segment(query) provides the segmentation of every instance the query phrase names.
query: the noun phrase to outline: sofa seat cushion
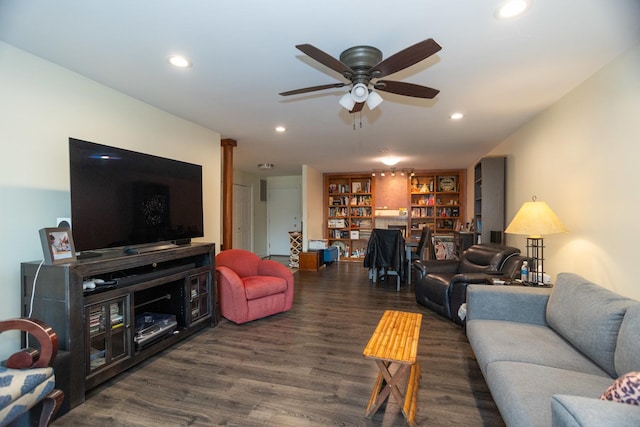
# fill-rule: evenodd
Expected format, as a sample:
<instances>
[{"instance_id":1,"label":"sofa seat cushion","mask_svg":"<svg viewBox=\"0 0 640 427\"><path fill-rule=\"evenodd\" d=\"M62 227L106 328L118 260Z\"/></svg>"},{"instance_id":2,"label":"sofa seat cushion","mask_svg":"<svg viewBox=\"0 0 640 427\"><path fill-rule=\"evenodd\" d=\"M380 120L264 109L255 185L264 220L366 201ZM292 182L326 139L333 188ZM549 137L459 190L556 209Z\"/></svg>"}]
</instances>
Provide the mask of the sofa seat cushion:
<instances>
[{"instance_id":1,"label":"sofa seat cushion","mask_svg":"<svg viewBox=\"0 0 640 427\"><path fill-rule=\"evenodd\" d=\"M607 289L601 287L575 274L569 273L562 273L558 276L547 306L547 321L554 330L595 362L613 378L617 377L614 362L614 356L617 343L618 333L626 310L637 302L617 294Z\"/></svg>"},{"instance_id":2,"label":"sofa seat cushion","mask_svg":"<svg viewBox=\"0 0 640 427\"><path fill-rule=\"evenodd\" d=\"M603 390L611 384L611 377L590 374L527 363L506 361L490 363L487 367L486 379L495 402L498 407L506 425L523 427L544 426L552 426L551 399L555 394L563 394L587 397L598 399Z\"/></svg>"},{"instance_id":3,"label":"sofa seat cushion","mask_svg":"<svg viewBox=\"0 0 640 427\"><path fill-rule=\"evenodd\" d=\"M484 320L476 319L467 323L467 334L481 369L484 374L489 364L499 361L518 361L606 377L611 384L612 378L583 354L549 328L545 326L498 320Z\"/></svg>"},{"instance_id":4,"label":"sofa seat cushion","mask_svg":"<svg viewBox=\"0 0 640 427\"><path fill-rule=\"evenodd\" d=\"M285 292L287 289L287 282L284 278L272 276L250 276L243 278L243 281L245 289L245 293L247 300L252 300L262 298L271 295Z\"/></svg>"}]
</instances>

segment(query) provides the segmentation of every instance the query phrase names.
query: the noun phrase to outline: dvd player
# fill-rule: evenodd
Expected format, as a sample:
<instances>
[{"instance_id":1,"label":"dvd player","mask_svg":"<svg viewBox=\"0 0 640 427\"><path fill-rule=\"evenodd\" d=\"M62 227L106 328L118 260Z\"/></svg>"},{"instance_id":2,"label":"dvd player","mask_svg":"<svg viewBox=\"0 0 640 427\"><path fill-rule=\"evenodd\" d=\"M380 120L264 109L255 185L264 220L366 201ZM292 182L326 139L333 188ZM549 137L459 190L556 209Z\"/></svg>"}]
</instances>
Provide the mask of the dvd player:
<instances>
[{"instance_id":1,"label":"dvd player","mask_svg":"<svg viewBox=\"0 0 640 427\"><path fill-rule=\"evenodd\" d=\"M146 312L135 316L135 334L134 341L138 350L142 349L151 344L156 342L165 337L172 334L177 328L177 323L175 315Z\"/></svg>"}]
</instances>

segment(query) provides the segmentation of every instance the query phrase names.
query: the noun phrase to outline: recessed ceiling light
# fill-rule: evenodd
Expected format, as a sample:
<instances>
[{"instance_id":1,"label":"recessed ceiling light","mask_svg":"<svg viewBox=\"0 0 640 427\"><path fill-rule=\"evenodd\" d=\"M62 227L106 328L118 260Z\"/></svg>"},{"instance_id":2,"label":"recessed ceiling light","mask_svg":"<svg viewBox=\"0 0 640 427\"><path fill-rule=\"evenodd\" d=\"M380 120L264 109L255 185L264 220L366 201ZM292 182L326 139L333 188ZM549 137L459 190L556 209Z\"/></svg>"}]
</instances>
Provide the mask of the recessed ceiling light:
<instances>
[{"instance_id":1,"label":"recessed ceiling light","mask_svg":"<svg viewBox=\"0 0 640 427\"><path fill-rule=\"evenodd\" d=\"M450 115L450 119L455 120L459 120L463 118L465 116L461 113L457 112Z\"/></svg>"},{"instance_id":2,"label":"recessed ceiling light","mask_svg":"<svg viewBox=\"0 0 640 427\"><path fill-rule=\"evenodd\" d=\"M281 133L285 132L286 130L287 129L283 126L277 126L276 128L275 126L275 131Z\"/></svg>"},{"instance_id":3,"label":"recessed ceiling light","mask_svg":"<svg viewBox=\"0 0 640 427\"><path fill-rule=\"evenodd\" d=\"M168 62L172 65L176 67L182 68L186 68L191 67L192 64L189 60L182 56L177 55L173 55L168 58Z\"/></svg>"},{"instance_id":4,"label":"recessed ceiling light","mask_svg":"<svg viewBox=\"0 0 640 427\"><path fill-rule=\"evenodd\" d=\"M530 0L508 0L500 6L496 13L496 17L500 19L507 19L515 17L520 15L528 9L530 5Z\"/></svg>"}]
</instances>

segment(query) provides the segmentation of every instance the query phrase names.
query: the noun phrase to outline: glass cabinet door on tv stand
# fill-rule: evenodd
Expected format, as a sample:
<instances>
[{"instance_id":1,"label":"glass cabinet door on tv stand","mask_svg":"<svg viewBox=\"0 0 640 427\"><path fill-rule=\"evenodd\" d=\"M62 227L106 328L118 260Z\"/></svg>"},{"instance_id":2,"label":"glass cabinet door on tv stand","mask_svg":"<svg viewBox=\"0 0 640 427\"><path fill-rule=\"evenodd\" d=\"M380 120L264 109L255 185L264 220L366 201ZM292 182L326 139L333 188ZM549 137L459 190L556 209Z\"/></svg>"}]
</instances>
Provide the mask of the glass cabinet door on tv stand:
<instances>
[{"instance_id":1,"label":"glass cabinet door on tv stand","mask_svg":"<svg viewBox=\"0 0 640 427\"><path fill-rule=\"evenodd\" d=\"M85 306L85 319L87 331L87 352L86 373L89 377L94 373L130 357L131 353L130 321L129 306L129 295L122 297L98 302Z\"/></svg>"},{"instance_id":2,"label":"glass cabinet door on tv stand","mask_svg":"<svg viewBox=\"0 0 640 427\"><path fill-rule=\"evenodd\" d=\"M190 313L191 319L190 324L207 319L211 313L210 299L209 290L208 290L210 283L209 278L210 276L208 272L202 274L190 276L188 279L190 308Z\"/></svg>"}]
</instances>

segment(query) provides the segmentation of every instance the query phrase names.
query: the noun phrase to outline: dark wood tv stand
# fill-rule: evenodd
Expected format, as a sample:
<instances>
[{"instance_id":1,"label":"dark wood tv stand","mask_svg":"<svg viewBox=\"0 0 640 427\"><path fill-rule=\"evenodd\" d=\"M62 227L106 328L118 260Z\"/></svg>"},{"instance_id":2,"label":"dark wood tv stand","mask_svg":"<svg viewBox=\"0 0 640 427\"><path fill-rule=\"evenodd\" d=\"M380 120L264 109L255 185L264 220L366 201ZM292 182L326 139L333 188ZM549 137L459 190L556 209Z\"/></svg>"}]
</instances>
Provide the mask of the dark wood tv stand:
<instances>
[{"instance_id":1,"label":"dark wood tv stand","mask_svg":"<svg viewBox=\"0 0 640 427\"><path fill-rule=\"evenodd\" d=\"M215 244L193 243L177 247L131 255L123 254L122 248L102 251L102 255L62 265L42 265L38 274L34 293L34 281L40 262L25 262L21 264L22 290L22 312L24 316L29 314L33 294L33 310L31 315L51 325L58 335L60 351L68 352L68 367L56 373L56 382L65 393L65 401L70 409L84 402L86 391L198 331L217 325L215 273ZM143 345L136 338L136 316L141 320L143 314L174 318L177 324L175 331L171 330ZM90 279L117 280L117 284L84 291L82 284Z\"/></svg>"}]
</instances>

